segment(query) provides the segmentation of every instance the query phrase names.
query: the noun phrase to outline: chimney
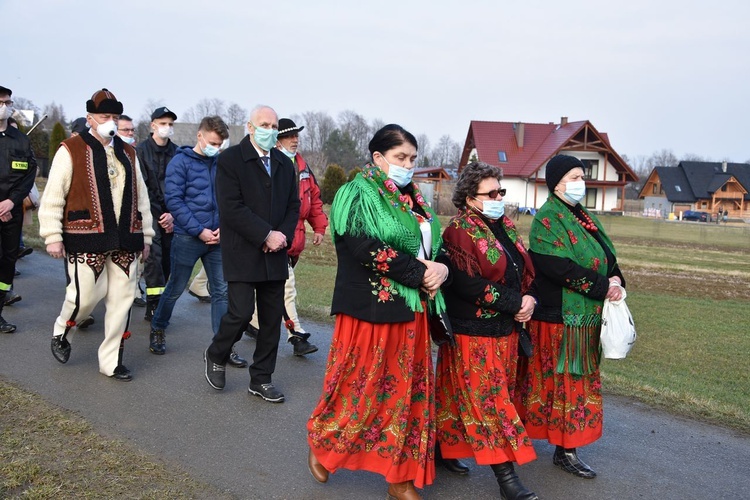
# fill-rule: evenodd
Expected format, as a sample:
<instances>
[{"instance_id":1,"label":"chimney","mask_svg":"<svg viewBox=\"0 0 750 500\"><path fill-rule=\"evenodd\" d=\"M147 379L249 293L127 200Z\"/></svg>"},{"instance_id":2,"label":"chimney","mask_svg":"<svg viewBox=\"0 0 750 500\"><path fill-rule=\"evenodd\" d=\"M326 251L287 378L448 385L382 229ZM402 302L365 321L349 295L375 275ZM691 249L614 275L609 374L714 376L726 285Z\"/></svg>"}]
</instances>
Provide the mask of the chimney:
<instances>
[{"instance_id":1,"label":"chimney","mask_svg":"<svg viewBox=\"0 0 750 500\"><path fill-rule=\"evenodd\" d=\"M726 173L727 169L727 161L723 161L722 164L722 172Z\"/></svg>"},{"instance_id":2,"label":"chimney","mask_svg":"<svg viewBox=\"0 0 750 500\"><path fill-rule=\"evenodd\" d=\"M560 126L562 127L566 126L568 122L568 117L566 116L562 116L561 119Z\"/></svg>"},{"instance_id":3,"label":"chimney","mask_svg":"<svg viewBox=\"0 0 750 500\"><path fill-rule=\"evenodd\" d=\"M518 148L523 150L524 142L524 134L525 128L524 123L519 122L513 124L513 128Z\"/></svg>"}]
</instances>

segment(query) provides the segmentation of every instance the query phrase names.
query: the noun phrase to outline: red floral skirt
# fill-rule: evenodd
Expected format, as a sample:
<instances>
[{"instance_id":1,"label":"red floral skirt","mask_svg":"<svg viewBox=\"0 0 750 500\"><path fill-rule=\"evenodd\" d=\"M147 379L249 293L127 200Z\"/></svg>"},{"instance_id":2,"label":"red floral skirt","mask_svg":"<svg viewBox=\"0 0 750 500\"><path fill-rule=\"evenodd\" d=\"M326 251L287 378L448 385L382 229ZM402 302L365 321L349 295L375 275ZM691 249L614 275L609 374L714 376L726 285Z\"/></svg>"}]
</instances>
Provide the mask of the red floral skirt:
<instances>
[{"instance_id":1,"label":"red floral skirt","mask_svg":"<svg viewBox=\"0 0 750 500\"><path fill-rule=\"evenodd\" d=\"M518 343L518 333L504 337L478 337L456 334L456 346L442 345L438 355L436 388L437 436L443 458L462 458L473 457L479 465L489 465L512 461L522 464L534 460L536 456L530 439L512 401L516 382Z\"/></svg>"},{"instance_id":2,"label":"red floral skirt","mask_svg":"<svg viewBox=\"0 0 750 500\"><path fill-rule=\"evenodd\" d=\"M415 314L415 320L403 323L373 324L340 313L337 317L330 349L321 397L307 424L309 445L320 463L331 472L341 469L364 470L382 474L389 483L412 481L420 488L434 481L434 437L435 433L433 369L426 314Z\"/></svg>"},{"instance_id":3,"label":"red floral skirt","mask_svg":"<svg viewBox=\"0 0 750 500\"><path fill-rule=\"evenodd\" d=\"M534 357L521 359L519 363L518 387L516 394L516 404L530 436L534 439L546 439L549 443L569 448L575 448L587 445L599 439L602 435L603 417L600 373L598 369L590 375L577 376L566 372L561 374L556 373L563 333L563 325L533 320L527 324L534 348Z\"/></svg>"}]
</instances>

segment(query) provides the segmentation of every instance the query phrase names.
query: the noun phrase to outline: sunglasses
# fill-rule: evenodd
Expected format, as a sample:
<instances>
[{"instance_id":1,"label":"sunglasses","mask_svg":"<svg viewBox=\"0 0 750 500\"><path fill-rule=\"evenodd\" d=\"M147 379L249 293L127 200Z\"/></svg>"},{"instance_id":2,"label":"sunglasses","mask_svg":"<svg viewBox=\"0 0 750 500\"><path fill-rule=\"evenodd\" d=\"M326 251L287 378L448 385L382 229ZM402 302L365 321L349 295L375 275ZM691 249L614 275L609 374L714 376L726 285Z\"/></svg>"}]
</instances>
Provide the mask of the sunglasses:
<instances>
[{"instance_id":1,"label":"sunglasses","mask_svg":"<svg viewBox=\"0 0 750 500\"><path fill-rule=\"evenodd\" d=\"M485 193L481 193L477 192L474 196L484 195L482 196L487 196L492 199L496 199L498 196L498 194L503 197L506 195L506 190L507 189L504 188L500 189L496 189Z\"/></svg>"}]
</instances>

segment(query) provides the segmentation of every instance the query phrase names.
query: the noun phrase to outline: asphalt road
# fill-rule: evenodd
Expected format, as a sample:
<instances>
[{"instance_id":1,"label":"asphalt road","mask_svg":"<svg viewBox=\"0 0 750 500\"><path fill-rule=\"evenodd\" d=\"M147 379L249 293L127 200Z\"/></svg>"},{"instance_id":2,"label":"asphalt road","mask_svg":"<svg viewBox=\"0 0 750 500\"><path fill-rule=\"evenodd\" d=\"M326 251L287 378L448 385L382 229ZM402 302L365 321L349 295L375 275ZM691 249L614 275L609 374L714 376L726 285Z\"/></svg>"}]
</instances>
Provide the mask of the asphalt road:
<instances>
[{"instance_id":1,"label":"asphalt road","mask_svg":"<svg viewBox=\"0 0 750 500\"><path fill-rule=\"evenodd\" d=\"M321 351L303 358L293 356L290 344L281 345L274 382L287 395L285 404L270 404L247 394L248 370L227 367L227 385L223 393L211 389L204 379L202 353L211 338L209 307L186 294L178 302L167 335L167 355L157 357L148 352L148 323L143 320L143 308L133 308L132 337L126 342L125 363L135 374L132 383L119 383L98 373L96 351L102 337L103 308L96 309L97 324L71 336L72 356L65 366L53 359L49 348L52 323L60 309L64 293L63 264L37 252L18 262L22 274L14 286L24 300L5 309L4 317L19 326L13 335L0 335L0 375L55 404L81 415L103 434L125 440L167 462L179 464L193 476L243 499L383 499L387 487L381 477L367 472L339 471L324 486L313 481L307 469L305 423L320 393L331 326L304 322ZM537 461L517 469L524 483L543 499L725 499L750 498L750 437L670 415L622 397L605 396L605 437L580 451L582 458L599 473L595 480L580 480L551 465L553 446L536 441ZM469 461L472 468L469 477L457 477L439 468L437 481L422 492L426 499L479 499L499 497L492 472ZM249 358L255 345L252 340L242 339L237 351Z\"/></svg>"}]
</instances>

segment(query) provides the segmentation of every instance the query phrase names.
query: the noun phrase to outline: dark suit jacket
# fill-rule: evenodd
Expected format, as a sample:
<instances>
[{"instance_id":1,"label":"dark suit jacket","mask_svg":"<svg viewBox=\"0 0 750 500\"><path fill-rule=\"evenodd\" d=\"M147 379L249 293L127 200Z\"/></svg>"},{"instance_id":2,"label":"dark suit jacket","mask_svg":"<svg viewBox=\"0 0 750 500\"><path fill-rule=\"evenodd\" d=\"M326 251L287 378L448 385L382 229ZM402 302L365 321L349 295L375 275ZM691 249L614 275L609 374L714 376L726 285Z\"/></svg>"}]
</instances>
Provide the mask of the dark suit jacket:
<instances>
[{"instance_id":1,"label":"dark suit jacket","mask_svg":"<svg viewBox=\"0 0 750 500\"><path fill-rule=\"evenodd\" d=\"M277 230L285 234L290 247L299 215L300 204L297 189L295 169L290 159L274 148L270 151L271 165L271 176L269 177L257 152L247 136L237 145L229 148L219 155L216 179L216 192L219 209L223 268L225 281L258 282L276 280L286 280L288 276L288 257L285 249L275 252L263 253L264 241L271 230Z\"/></svg>"}]
</instances>

